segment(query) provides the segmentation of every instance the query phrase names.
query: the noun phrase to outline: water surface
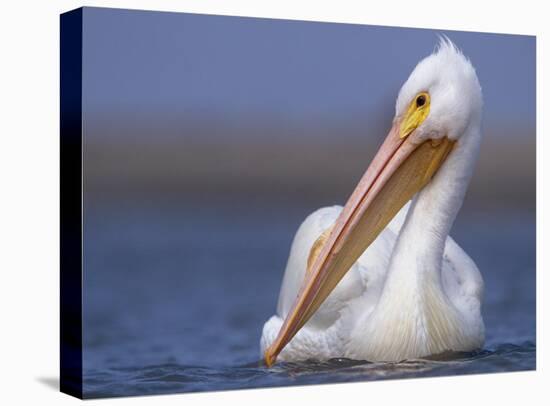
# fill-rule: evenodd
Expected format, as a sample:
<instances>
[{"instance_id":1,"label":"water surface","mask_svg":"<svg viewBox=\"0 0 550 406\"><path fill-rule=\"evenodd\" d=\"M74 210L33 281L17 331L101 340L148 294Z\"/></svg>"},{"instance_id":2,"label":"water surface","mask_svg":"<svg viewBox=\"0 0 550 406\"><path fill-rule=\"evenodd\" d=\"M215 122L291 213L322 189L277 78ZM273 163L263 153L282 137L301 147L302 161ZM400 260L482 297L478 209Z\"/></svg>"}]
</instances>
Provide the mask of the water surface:
<instances>
[{"instance_id":1,"label":"water surface","mask_svg":"<svg viewBox=\"0 0 550 406\"><path fill-rule=\"evenodd\" d=\"M461 213L451 234L477 263L485 278L486 294L483 312L486 325L486 344L480 351L397 363L373 363L342 359L320 362L281 363L270 369L260 363L259 340L263 324L274 312L282 276L293 234L311 208L288 208L261 206L251 209L239 204L156 208L122 203L115 207L89 207L85 218L84 275L84 390L86 398L326 383L528 370L535 369L535 225L533 213L518 210L495 213L488 211Z\"/></svg>"}]
</instances>

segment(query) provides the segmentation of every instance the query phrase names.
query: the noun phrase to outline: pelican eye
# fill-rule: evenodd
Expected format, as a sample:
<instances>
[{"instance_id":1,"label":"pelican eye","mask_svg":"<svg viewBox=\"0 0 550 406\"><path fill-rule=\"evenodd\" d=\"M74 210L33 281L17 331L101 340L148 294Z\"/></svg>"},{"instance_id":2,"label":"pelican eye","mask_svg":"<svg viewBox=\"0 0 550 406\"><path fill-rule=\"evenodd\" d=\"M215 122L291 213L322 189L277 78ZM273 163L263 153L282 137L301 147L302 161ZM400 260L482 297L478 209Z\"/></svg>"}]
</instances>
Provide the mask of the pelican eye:
<instances>
[{"instance_id":1,"label":"pelican eye","mask_svg":"<svg viewBox=\"0 0 550 406\"><path fill-rule=\"evenodd\" d=\"M400 138L405 138L421 125L428 116L430 109L430 94L427 92L420 92L410 102L406 112L403 116L400 128L399 135Z\"/></svg>"}]
</instances>

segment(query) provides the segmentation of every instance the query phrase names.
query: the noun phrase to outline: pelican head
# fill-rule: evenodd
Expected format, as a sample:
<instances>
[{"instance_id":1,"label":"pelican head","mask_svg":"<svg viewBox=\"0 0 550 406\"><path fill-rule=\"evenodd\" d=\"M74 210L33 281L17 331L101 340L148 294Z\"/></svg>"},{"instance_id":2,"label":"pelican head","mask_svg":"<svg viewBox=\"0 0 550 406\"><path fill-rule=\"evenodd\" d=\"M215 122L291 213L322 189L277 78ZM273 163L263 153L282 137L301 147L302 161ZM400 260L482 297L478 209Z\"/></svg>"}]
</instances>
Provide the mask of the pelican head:
<instances>
[{"instance_id":1,"label":"pelican head","mask_svg":"<svg viewBox=\"0 0 550 406\"><path fill-rule=\"evenodd\" d=\"M481 120L482 104L482 94L480 85L474 68L470 62L448 38L442 37L435 52L419 62L399 92L396 102L396 113L394 121L401 122L400 137L410 137L418 143L431 139L449 138L451 140L456 140L466 133L469 125L479 126Z\"/></svg>"},{"instance_id":2,"label":"pelican head","mask_svg":"<svg viewBox=\"0 0 550 406\"><path fill-rule=\"evenodd\" d=\"M481 88L474 69L469 61L448 38L443 37L433 54L420 61L402 87L396 101L396 112L388 135L349 199L308 272L299 294L276 339L266 351L265 358L267 366L273 364L278 354L320 306L345 274L402 207L408 201L433 181L441 167L448 163L446 171L461 170L464 166L448 162L451 155L464 157L477 148L466 148L468 138L476 138L473 143L479 145L482 102ZM467 173L461 177L466 185L470 178ZM463 194L455 193L456 200L462 201ZM475 153L470 153L470 158L475 157Z\"/></svg>"}]
</instances>

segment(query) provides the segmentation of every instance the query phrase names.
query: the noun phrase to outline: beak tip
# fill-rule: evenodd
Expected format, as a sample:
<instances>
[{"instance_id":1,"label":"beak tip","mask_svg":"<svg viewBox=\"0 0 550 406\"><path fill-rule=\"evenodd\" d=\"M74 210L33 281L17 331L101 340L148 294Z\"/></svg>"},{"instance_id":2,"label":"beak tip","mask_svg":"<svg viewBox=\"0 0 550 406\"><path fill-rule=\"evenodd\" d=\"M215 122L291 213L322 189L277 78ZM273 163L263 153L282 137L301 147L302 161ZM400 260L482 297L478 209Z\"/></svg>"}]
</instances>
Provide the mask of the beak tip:
<instances>
[{"instance_id":1,"label":"beak tip","mask_svg":"<svg viewBox=\"0 0 550 406\"><path fill-rule=\"evenodd\" d=\"M272 349L272 347L270 347L265 351L264 356L264 360L267 367L271 367L275 363L276 357L276 355Z\"/></svg>"}]
</instances>

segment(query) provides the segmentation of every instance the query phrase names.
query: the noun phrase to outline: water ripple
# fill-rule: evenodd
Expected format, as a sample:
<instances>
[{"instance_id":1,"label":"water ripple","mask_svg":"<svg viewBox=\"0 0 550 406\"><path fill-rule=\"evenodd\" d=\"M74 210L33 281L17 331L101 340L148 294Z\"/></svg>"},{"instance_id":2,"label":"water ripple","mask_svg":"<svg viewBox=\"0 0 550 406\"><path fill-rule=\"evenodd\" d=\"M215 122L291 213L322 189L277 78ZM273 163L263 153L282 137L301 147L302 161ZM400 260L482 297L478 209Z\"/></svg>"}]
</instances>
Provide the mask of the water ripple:
<instances>
[{"instance_id":1,"label":"water ripple","mask_svg":"<svg viewBox=\"0 0 550 406\"><path fill-rule=\"evenodd\" d=\"M535 368L536 345L529 341L521 345L503 344L493 349L486 349L470 353L448 353L424 359L409 360L401 362L386 362L376 363L339 358L323 362L312 361L280 363L271 368L266 368L259 360L232 367L208 367L170 363L148 366L139 368L135 366L115 367L100 371L90 371L84 376L87 389L86 398L95 398L109 396L128 396L158 393L186 392L261 387L365 381L402 378L421 377L530 370Z\"/></svg>"}]
</instances>

